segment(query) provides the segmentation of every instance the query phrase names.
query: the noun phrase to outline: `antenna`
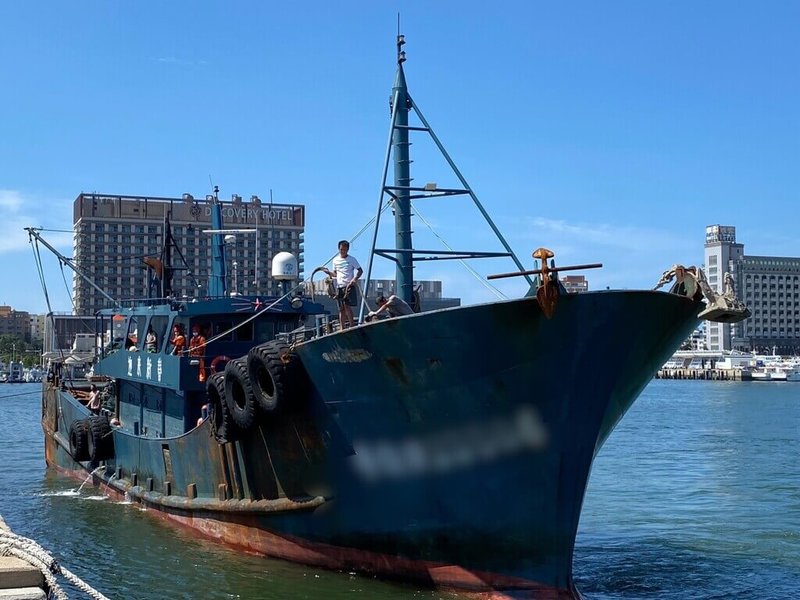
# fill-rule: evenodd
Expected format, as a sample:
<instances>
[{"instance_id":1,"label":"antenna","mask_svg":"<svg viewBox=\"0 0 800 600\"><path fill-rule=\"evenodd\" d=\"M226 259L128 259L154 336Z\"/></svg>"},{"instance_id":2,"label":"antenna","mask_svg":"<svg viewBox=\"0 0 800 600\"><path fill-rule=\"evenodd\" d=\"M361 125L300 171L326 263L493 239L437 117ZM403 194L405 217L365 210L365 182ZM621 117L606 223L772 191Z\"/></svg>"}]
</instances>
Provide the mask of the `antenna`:
<instances>
[{"instance_id":1,"label":"antenna","mask_svg":"<svg viewBox=\"0 0 800 600\"><path fill-rule=\"evenodd\" d=\"M272 260L274 261L275 256L277 253L275 250L275 235L274 231L275 229L273 203L273 189L269 188L269 209L268 216L270 225L268 237L268 258L269 256L269 251L272 250ZM279 252L284 249L278 248Z\"/></svg>"},{"instance_id":2,"label":"antenna","mask_svg":"<svg viewBox=\"0 0 800 600\"><path fill-rule=\"evenodd\" d=\"M398 32L396 40L397 40L397 61L399 66L406 61L406 57L405 53L402 49L402 46L406 43L404 37L400 32L400 16L398 12Z\"/></svg>"}]
</instances>

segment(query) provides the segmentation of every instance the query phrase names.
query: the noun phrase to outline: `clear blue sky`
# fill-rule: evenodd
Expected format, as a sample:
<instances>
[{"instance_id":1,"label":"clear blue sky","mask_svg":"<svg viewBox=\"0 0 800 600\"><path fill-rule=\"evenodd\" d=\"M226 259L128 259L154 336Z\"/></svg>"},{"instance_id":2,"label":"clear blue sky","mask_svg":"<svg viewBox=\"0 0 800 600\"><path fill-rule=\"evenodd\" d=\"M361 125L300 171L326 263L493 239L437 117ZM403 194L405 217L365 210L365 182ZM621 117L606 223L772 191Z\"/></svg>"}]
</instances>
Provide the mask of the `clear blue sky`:
<instances>
[{"instance_id":1,"label":"clear blue sky","mask_svg":"<svg viewBox=\"0 0 800 600\"><path fill-rule=\"evenodd\" d=\"M650 287L671 263L700 264L705 225L734 224L748 254L800 255L800 48L800 2L468 2L417 0L405 3L363 0L359 2L3 2L0 9L3 84L0 105L0 302L37 313L45 310L24 225L70 230L72 201L81 191L162 196L209 193L209 175L225 197L258 195L307 206L305 257L307 272L333 255L336 240L356 233L375 211L388 130L388 98L394 77L396 18L400 10L408 57L406 71L411 94L524 263L531 264L530 251L543 245L555 250L560 264L604 262L603 270L587 272L593 287ZM498 250L464 199L419 205L420 211L454 249ZM492 298L459 264L437 264L418 269L417 278L443 278L446 294L474 301ZM452 183L442 163L426 161L426 144L416 144L416 182ZM56 311L71 307L56 266L48 265ZM482 274L512 270L509 262L492 260L471 263ZM421 222L414 223L423 247L439 247ZM366 263L368 235L354 243L352 253ZM71 255L70 235L50 235ZM509 295L525 292L519 280L503 287ZM381 262L375 274L391 275L391 268Z\"/></svg>"}]
</instances>

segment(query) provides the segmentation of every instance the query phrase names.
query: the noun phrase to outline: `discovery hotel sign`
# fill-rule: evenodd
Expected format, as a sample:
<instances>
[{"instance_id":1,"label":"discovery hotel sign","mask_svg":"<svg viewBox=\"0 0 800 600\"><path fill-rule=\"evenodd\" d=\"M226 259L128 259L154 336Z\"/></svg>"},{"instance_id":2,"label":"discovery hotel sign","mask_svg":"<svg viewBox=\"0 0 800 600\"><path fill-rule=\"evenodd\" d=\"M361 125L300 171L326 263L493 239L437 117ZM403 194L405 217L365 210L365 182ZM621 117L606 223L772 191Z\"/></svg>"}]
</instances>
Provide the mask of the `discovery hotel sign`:
<instances>
[{"instance_id":1,"label":"discovery hotel sign","mask_svg":"<svg viewBox=\"0 0 800 600\"><path fill-rule=\"evenodd\" d=\"M74 222L76 223L82 218L162 222L167 215L173 223L195 223L210 224L213 198L209 199L152 197L120 196L101 194L80 194L74 203ZM224 223L229 227L233 225L277 226L303 228L304 224L304 205L288 205L264 202L256 197L248 201L236 196L231 200L219 200Z\"/></svg>"},{"instance_id":2,"label":"discovery hotel sign","mask_svg":"<svg viewBox=\"0 0 800 600\"><path fill-rule=\"evenodd\" d=\"M299 207L289 206L281 206L275 205L257 208L243 205L237 206L233 204L228 204L222 203L221 210L223 218L226 222L253 222L257 219L262 222L269 224L284 225L302 225L302 223L295 223L295 214ZM210 220L211 212L211 206L207 205L203 207L203 214Z\"/></svg>"}]
</instances>

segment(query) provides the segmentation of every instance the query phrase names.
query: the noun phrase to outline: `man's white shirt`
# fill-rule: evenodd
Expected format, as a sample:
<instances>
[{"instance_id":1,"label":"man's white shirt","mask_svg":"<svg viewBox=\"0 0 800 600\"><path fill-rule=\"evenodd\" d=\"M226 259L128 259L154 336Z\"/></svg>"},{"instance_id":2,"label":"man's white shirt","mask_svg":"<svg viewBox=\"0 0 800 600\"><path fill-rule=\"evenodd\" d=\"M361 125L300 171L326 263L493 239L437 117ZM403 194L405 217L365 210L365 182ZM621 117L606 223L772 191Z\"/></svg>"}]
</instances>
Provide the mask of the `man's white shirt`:
<instances>
[{"instance_id":1,"label":"man's white shirt","mask_svg":"<svg viewBox=\"0 0 800 600\"><path fill-rule=\"evenodd\" d=\"M337 287L346 287L354 278L356 270L361 269L360 264L353 256L349 255L343 258L339 254L331 261L336 275L336 279Z\"/></svg>"}]
</instances>

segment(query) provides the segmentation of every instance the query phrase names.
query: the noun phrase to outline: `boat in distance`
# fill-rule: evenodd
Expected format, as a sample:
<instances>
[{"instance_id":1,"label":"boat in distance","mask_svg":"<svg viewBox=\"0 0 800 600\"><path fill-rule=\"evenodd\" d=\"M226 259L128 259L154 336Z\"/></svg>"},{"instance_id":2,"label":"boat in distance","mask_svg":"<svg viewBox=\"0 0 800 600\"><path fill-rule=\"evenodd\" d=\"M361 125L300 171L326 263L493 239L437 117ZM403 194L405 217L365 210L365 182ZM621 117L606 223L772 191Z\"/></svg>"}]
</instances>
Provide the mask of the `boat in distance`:
<instances>
[{"instance_id":1,"label":"boat in distance","mask_svg":"<svg viewBox=\"0 0 800 600\"><path fill-rule=\"evenodd\" d=\"M80 477L86 476L161 516L243 550L325 568L350 570L444 587L539 598L580 598L572 577L573 548L591 465L600 447L658 369L705 315L728 322L744 317L735 305L714 306L699 269L673 267L661 281L677 279L670 291L607 290L568 295L558 280L559 272L576 268L555 266L551 250L537 249L535 269L525 271L409 95L404 70L403 36L397 36L397 73L392 95L390 136L365 286L368 290L374 256L396 262L396 295L412 304L414 261L509 256L531 286L525 297L366 321L363 300L357 325L342 329L314 299L291 291L278 298L242 298L227 292L222 217L218 200L212 201L212 271L207 296L190 301L178 299L171 287L171 235L165 226L163 255L149 264L160 295L125 305L120 302L98 313L93 376L106 409L96 416L89 411L90 393L52 377L43 384L42 423L47 464ZM468 195L496 233L506 252L419 251L411 242L413 200ZM411 185L410 134L429 134L464 187L451 189ZM376 248L381 214L389 207L394 214L397 248ZM291 278L297 270L290 260L273 266L273 276ZM203 337L200 346L184 338L193 329ZM44 242L37 230L28 229L34 243ZM391 161L395 181L386 183ZM412 113L422 124L409 124Z\"/></svg>"}]
</instances>

